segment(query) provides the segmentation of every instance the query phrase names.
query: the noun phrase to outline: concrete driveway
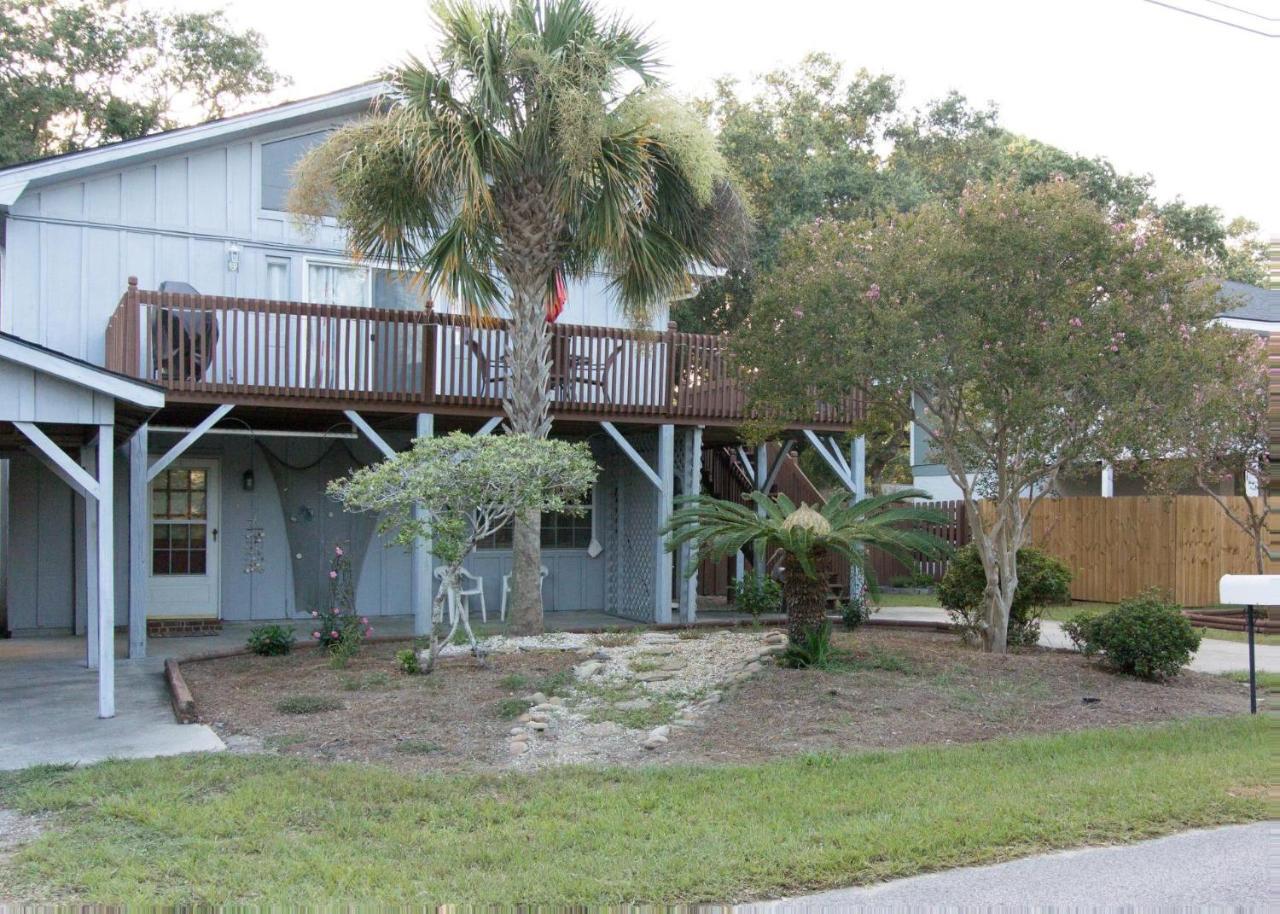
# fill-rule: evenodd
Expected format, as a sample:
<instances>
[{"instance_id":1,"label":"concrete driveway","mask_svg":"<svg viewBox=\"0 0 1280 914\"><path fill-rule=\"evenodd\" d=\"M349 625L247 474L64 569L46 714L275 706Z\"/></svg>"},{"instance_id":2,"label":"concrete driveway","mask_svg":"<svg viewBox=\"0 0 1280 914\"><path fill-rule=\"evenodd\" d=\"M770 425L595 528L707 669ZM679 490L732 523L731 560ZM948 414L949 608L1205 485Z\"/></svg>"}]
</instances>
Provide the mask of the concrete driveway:
<instances>
[{"instance_id":1,"label":"concrete driveway","mask_svg":"<svg viewBox=\"0 0 1280 914\"><path fill-rule=\"evenodd\" d=\"M964 868L868 886L736 907L735 914L805 914L822 911L1039 911L1072 910L1118 911L1195 910L1275 911L1280 898L1272 875L1278 840L1275 822L1196 831L1126 846L1091 848L1037 856L992 866Z\"/></svg>"},{"instance_id":2,"label":"concrete driveway","mask_svg":"<svg viewBox=\"0 0 1280 914\"><path fill-rule=\"evenodd\" d=\"M1189 668L1193 670L1209 673L1221 673L1248 670L1247 643L1205 637ZM949 622L946 611L935 607L886 607L875 613L873 619L942 622ZM1048 647L1072 650L1074 646L1059 622L1046 620L1041 623L1040 645ZM1255 645L1255 655L1258 671L1280 672L1280 645Z\"/></svg>"},{"instance_id":3,"label":"concrete driveway","mask_svg":"<svg viewBox=\"0 0 1280 914\"><path fill-rule=\"evenodd\" d=\"M83 639L14 639L0 642L0 769L16 769L44 763L88 763L111 758L143 758L201 751L218 751L225 748L218 736L205 725L180 725L174 720L162 674L163 660L116 661L117 716L106 721L96 718L97 675L83 666ZM123 646L118 642L118 658Z\"/></svg>"}]
</instances>

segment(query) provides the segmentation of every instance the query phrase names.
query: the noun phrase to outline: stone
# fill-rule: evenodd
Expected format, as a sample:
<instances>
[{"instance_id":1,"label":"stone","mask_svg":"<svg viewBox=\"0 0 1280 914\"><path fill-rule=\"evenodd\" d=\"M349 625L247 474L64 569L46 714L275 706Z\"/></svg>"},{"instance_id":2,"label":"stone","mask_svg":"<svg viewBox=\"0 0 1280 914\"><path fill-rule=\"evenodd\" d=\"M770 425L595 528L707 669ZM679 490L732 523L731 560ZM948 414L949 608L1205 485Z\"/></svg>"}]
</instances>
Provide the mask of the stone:
<instances>
[{"instance_id":1,"label":"stone","mask_svg":"<svg viewBox=\"0 0 1280 914\"><path fill-rule=\"evenodd\" d=\"M679 644L679 639L676 635L672 634L657 632L644 635L641 642L647 646L652 645Z\"/></svg>"},{"instance_id":2,"label":"stone","mask_svg":"<svg viewBox=\"0 0 1280 914\"><path fill-rule=\"evenodd\" d=\"M548 715L544 712L533 711L526 716L530 719L526 722L530 724L537 723L541 723L545 724L548 720Z\"/></svg>"},{"instance_id":3,"label":"stone","mask_svg":"<svg viewBox=\"0 0 1280 914\"><path fill-rule=\"evenodd\" d=\"M771 631L764 636L762 640L765 644L772 645L785 645L787 641L787 636L784 632L778 631Z\"/></svg>"},{"instance_id":4,"label":"stone","mask_svg":"<svg viewBox=\"0 0 1280 914\"><path fill-rule=\"evenodd\" d=\"M509 732L511 736L516 736L524 734L525 732L524 728L520 727L513 727Z\"/></svg>"},{"instance_id":5,"label":"stone","mask_svg":"<svg viewBox=\"0 0 1280 914\"><path fill-rule=\"evenodd\" d=\"M529 747L527 743L523 741L512 741L509 745L509 753L514 756L520 756L527 752Z\"/></svg>"},{"instance_id":6,"label":"stone","mask_svg":"<svg viewBox=\"0 0 1280 914\"><path fill-rule=\"evenodd\" d=\"M549 726L548 722L535 720L530 722L528 725L529 729L533 731L543 731L547 730Z\"/></svg>"},{"instance_id":7,"label":"stone","mask_svg":"<svg viewBox=\"0 0 1280 914\"><path fill-rule=\"evenodd\" d=\"M757 661L753 660L745 665L743 668L744 673L749 674L754 674L760 672L762 668L761 664Z\"/></svg>"},{"instance_id":8,"label":"stone","mask_svg":"<svg viewBox=\"0 0 1280 914\"><path fill-rule=\"evenodd\" d=\"M670 729L669 725L661 725L652 729L649 734L649 738L661 738L665 739L669 737Z\"/></svg>"},{"instance_id":9,"label":"stone","mask_svg":"<svg viewBox=\"0 0 1280 914\"><path fill-rule=\"evenodd\" d=\"M525 723L529 722L532 718L530 714L526 712L522 714L517 717L517 721L521 723Z\"/></svg>"},{"instance_id":10,"label":"stone","mask_svg":"<svg viewBox=\"0 0 1280 914\"><path fill-rule=\"evenodd\" d=\"M536 714L545 714L557 710L559 706L548 701L534 706L531 710L531 713Z\"/></svg>"},{"instance_id":11,"label":"stone","mask_svg":"<svg viewBox=\"0 0 1280 914\"><path fill-rule=\"evenodd\" d=\"M642 742L642 747L647 750L654 750L667 743L668 741L667 737L657 738L651 737Z\"/></svg>"},{"instance_id":12,"label":"stone","mask_svg":"<svg viewBox=\"0 0 1280 914\"><path fill-rule=\"evenodd\" d=\"M643 710L653 706L653 702L645 698L636 698L614 703L613 707L620 710Z\"/></svg>"},{"instance_id":13,"label":"stone","mask_svg":"<svg viewBox=\"0 0 1280 914\"><path fill-rule=\"evenodd\" d=\"M600 672L604 664L600 661L594 659L583 663L574 668L574 674L576 679L583 680L590 678Z\"/></svg>"},{"instance_id":14,"label":"stone","mask_svg":"<svg viewBox=\"0 0 1280 914\"><path fill-rule=\"evenodd\" d=\"M636 681L644 683L650 683L670 680L673 675L673 671L661 669L643 672L638 674L634 677Z\"/></svg>"},{"instance_id":15,"label":"stone","mask_svg":"<svg viewBox=\"0 0 1280 914\"><path fill-rule=\"evenodd\" d=\"M655 657L664 657L672 655L674 651L674 647L662 645L647 649L641 652L642 656Z\"/></svg>"},{"instance_id":16,"label":"stone","mask_svg":"<svg viewBox=\"0 0 1280 914\"><path fill-rule=\"evenodd\" d=\"M547 700L547 696L541 692L536 692L526 697L526 699L535 705L544 704Z\"/></svg>"},{"instance_id":17,"label":"stone","mask_svg":"<svg viewBox=\"0 0 1280 914\"><path fill-rule=\"evenodd\" d=\"M552 696L546 703L547 705L558 708L564 706L564 698L560 696Z\"/></svg>"}]
</instances>

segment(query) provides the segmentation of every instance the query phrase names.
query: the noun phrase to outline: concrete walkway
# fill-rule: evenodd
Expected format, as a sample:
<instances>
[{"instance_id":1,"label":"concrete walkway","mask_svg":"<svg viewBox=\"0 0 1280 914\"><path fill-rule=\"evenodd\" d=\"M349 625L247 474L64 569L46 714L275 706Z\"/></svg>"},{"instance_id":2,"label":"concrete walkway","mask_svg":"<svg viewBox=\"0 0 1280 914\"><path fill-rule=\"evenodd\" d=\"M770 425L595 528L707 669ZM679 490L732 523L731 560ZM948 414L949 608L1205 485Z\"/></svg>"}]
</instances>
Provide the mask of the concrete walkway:
<instances>
[{"instance_id":1,"label":"concrete walkway","mask_svg":"<svg viewBox=\"0 0 1280 914\"><path fill-rule=\"evenodd\" d=\"M111 758L140 758L224 749L224 744L208 726L179 724L174 720L162 674L162 660L118 661L116 668L117 716L106 721L96 718L97 673L84 668L82 658L32 656L34 643L45 639L30 639L23 643L4 642L5 647L17 643L17 648L0 655L0 769L16 769L38 764L88 763ZM84 652L82 639L77 639L80 654Z\"/></svg>"},{"instance_id":2,"label":"concrete walkway","mask_svg":"<svg viewBox=\"0 0 1280 914\"><path fill-rule=\"evenodd\" d=\"M1193 670L1209 673L1221 673L1248 670L1247 643L1205 637L1189 668ZM873 619L914 621L948 622L946 611L935 607L886 607L874 614ZM1047 647L1072 650L1074 646L1058 621L1044 620L1041 625L1040 645ZM1280 645L1255 645L1257 670L1267 672L1280 672Z\"/></svg>"},{"instance_id":3,"label":"concrete walkway","mask_svg":"<svg viewBox=\"0 0 1280 914\"><path fill-rule=\"evenodd\" d=\"M1078 910L1115 911L1156 910L1275 910L1280 901L1275 874L1278 830L1273 822L1189 832L1133 845L1085 849L1037 856L1002 864L953 870L868 886L737 907L742 914L800 914L823 911L1020 910Z\"/></svg>"}]
</instances>

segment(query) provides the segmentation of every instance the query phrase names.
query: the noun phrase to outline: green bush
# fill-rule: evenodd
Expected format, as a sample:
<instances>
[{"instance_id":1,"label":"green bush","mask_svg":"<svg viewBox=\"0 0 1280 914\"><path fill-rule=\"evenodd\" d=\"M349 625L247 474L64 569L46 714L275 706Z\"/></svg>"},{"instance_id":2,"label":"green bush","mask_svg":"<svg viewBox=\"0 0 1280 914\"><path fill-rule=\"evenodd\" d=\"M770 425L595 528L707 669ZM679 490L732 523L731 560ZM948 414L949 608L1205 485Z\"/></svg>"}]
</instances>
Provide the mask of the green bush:
<instances>
[{"instance_id":1,"label":"green bush","mask_svg":"<svg viewBox=\"0 0 1280 914\"><path fill-rule=\"evenodd\" d=\"M402 673L413 675L421 672L421 668L417 651L413 649L405 649L396 652L395 658L397 667Z\"/></svg>"},{"instance_id":2,"label":"green bush","mask_svg":"<svg viewBox=\"0 0 1280 914\"><path fill-rule=\"evenodd\" d=\"M859 589L851 594L849 599L841 608L841 619L846 630L855 630L868 620L875 610L867 597L866 589Z\"/></svg>"},{"instance_id":3,"label":"green bush","mask_svg":"<svg viewBox=\"0 0 1280 914\"><path fill-rule=\"evenodd\" d=\"M1181 607L1164 599L1154 588L1122 602L1114 609L1100 613L1081 613L1063 625L1064 629L1086 656L1099 656L1106 665L1114 670L1148 680L1162 680L1175 676L1191 659L1200 644L1201 636L1180 611Z\"/></svg>"},{"instance_id":4,"label":"green bush","mask_svg":"<svg viewBox=\"0 0 1280 914\"><path fill-rule=\"evenodd\" d=\"M830 666L836 654L836 649L831 640L832 628L830 622L824 622L822 625L808 629L803 640L789 643L785 651L778 656L778 665L794 669L816 668L821 669Z\"/></svg>"},{"instance_id":5,"label":"green bush","mask_svg":"<svg viewBox=\"0 0 1280 914\"><path fill-rule=\"evenodd\" d=\"M932 576L919 570L908 574L897 575L890 578L890 586L897 588L933 588L936 582Z\"/></svg>"},{"instance_id":6,"label":"green bush","mask_svg":"<svg viewBox=\"0 0 1280 914\"><path fill-rule=\"evenodd\" d=\"M1018 584L1011 607L1007 640L1010 645L1030 646L1038 642L1040 630L1040 612L1042 607L1069 602L1072 572L1063 562L1034 547L1026 547L1017 551ZM966 638L979 637L983 615L983 597L987 580L976 544L969 544L956 551L952 556L946 573L939 583L937 592L940 604L947 610Z\"/></svg>"},{"instance_id":7,"label":"green bush","mask_svg":"<svg viewBox=\"0 0 1280 914\"><path fill-rule=\"evenodd\" d=\"M756 618L765 614L776 614L782 612L782 588L779 582L767 576L758 582L754 574L749 574L740 581L731 581L729 585L729 596L737 610L749 613Z\"/></svg>"},{"instance_id":8,"label":"green bush","mask_svg":"<svg viewBox=\"0 0 1280 914\"><path fill-rule=\"evenodd\" d=\"M290 654L295 640L295 636L291 628L277 624L270 624L251 629L247 642L247 649L255 654L263 656L278 656Z\"/></svg>"}]
</instances>

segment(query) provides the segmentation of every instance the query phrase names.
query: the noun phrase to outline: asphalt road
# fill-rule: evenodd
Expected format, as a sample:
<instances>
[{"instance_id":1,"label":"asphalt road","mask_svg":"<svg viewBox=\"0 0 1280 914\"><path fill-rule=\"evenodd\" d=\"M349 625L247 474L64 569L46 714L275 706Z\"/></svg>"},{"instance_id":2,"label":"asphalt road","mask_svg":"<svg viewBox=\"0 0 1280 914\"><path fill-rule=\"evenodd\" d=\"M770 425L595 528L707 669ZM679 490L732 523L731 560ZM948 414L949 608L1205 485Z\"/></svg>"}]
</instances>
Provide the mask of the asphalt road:
<instances>
[{"instance_id":1,"label":"asphalt road","mask_svg":"<svg viewBox=\"0 0 1280 914\"><path fill-rule=\"evenodd\" d=\"M1274 911L1280 908L1280 823L1262 823L1189 832L1131 845L1077 850L1037 856L990 866L959 869L869 886L737 907L742 914L806 914L821 911L918 910L943 907L950 909L1059 909L1132 910L1161 908Z\"/></svg>"}]
</instances>

